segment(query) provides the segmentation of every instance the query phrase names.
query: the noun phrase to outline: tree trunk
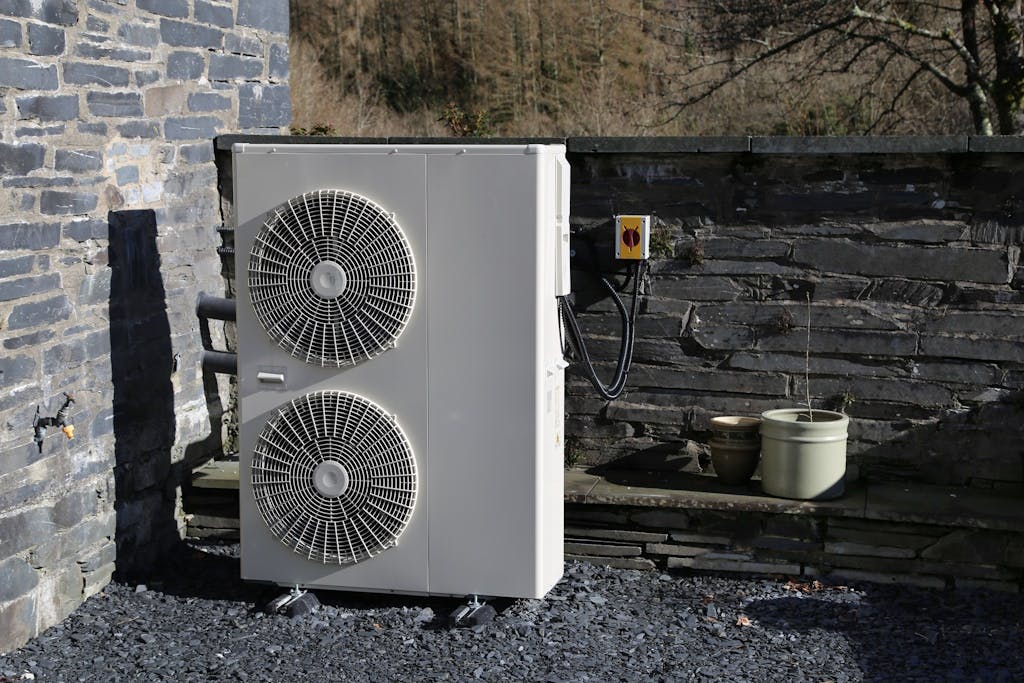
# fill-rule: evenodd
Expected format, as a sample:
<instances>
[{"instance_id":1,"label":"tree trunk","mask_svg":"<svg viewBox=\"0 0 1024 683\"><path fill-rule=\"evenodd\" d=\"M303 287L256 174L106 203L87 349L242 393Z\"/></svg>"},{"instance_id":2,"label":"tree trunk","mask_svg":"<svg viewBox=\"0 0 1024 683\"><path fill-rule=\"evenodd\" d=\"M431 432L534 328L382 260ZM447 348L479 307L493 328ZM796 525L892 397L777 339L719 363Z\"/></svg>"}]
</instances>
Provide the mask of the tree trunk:
<instances>
[{"instance_id":1,"label":"tree trunk","mask_svg":"<svg viewBox=\"0 0 1024 683\"><path fill-rule=\"evenodd\" d=\"M993 45L996 62L996 77L992 87L992 95L996 111L1000 134L1014 135L1024 133L1024 46L1022 28L1021 0L984 0L992 19L993 35Z\"/></svg>"}]
</instances>

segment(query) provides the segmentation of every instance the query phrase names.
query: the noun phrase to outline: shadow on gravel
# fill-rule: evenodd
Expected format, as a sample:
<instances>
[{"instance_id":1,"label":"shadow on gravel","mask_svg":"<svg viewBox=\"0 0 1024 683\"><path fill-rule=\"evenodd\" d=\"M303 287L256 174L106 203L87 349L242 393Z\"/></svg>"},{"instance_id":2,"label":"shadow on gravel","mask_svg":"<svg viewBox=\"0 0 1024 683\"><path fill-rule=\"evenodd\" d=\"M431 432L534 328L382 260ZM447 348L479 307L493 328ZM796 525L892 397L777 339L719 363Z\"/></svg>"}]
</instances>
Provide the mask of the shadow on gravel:
<instances>
[{"instance_id":1,"label":"shadow on gravel","mask_svg":"<svg viewBox=\"0 0 1024 683\"><path fill-rule=\"evenodd\" d=\"M777 598L752 602L747 607L747 614L763 626L777 629L785 633L808 636L808 654L820 656L827 653L813 652L829 641L829 636L841 636L854 652L865 682L878 683L897 681L932 680L936 671L945 672L939 680L996 682L1021 680L1024 659L1017 647L1020 631L1020 620L1003 621L997 614L980 614L972 610L970 596L929 593L910 588L902 595L899 588L887 586L881 593L866 587L864 600L859 602L830 602L810 596ZM912 628L906 628L908 614L914 616Z\"/></svg>"}]
</instances>

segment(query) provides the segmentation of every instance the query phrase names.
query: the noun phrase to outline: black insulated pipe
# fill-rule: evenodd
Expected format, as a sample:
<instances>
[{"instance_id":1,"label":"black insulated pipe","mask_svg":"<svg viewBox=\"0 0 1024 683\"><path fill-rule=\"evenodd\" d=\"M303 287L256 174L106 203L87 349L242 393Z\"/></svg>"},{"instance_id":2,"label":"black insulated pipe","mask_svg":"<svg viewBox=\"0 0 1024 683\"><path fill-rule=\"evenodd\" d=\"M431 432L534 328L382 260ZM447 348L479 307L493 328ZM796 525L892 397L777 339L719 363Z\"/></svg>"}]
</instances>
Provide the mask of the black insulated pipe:
<instances>
[{"instance_id":1,"label":"black insulated pipe","mask_svg":"<svg viewBox=\"0 0 1024 683\"><path fill-rule=\"evenodd\" d=\"M204 372L223 374L237 375L237 354L228 352L208 350L203 350L201 358L202 368Z\"/></svg>"},{"instance_id":2,"label":"black insulated pipe","mask_svg":"<svg viewBox=\"0 0 1024 683\"><path fill-rule=\"evenodd\" d=\"M236 315L235 300L214 296L201 292L198 297L196 308L197 317L226 321L236 321Z\"/></svg>"}]
</instances>

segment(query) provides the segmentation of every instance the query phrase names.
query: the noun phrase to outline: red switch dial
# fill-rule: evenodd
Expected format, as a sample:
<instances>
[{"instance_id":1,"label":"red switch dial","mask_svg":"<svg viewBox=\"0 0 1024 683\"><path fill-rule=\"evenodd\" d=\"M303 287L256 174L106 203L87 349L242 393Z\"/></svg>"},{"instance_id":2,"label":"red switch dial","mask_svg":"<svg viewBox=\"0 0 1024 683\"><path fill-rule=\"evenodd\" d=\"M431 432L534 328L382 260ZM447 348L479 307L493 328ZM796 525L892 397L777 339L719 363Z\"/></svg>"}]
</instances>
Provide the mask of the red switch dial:
<instances>
[{"instance_id":1,"label":"red switch dial","mask_svg":"<svg viewBox=\"0 0 1024 683\"><path fill-rule=\"evenodd\" d=\"M640 234L638 230L633 228L623 230L622 235L622 240L625 245L631 249L637 246L640 242Z\"/></svg>"}]
</instances>

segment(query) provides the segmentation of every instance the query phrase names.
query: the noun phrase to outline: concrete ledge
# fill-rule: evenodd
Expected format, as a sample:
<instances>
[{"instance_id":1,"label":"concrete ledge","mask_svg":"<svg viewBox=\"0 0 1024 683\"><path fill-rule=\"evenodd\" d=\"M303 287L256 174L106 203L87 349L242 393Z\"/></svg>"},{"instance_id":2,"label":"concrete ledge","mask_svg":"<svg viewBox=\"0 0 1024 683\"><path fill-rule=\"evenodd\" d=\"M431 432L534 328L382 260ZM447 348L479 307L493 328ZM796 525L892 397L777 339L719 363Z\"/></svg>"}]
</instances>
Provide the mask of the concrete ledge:
<instances>
[{"instance_id":1,"label":"concrete ledge","mask_svg":"<svg viewBox=\"0 0 1024 683\"><path fill-rule=\"evenodd\" d=\"M1024 152L1024 136L1001 136L969 136L968 144L970 152L1001 153L1017 153Z\"/></svg>"}]
</instances>

